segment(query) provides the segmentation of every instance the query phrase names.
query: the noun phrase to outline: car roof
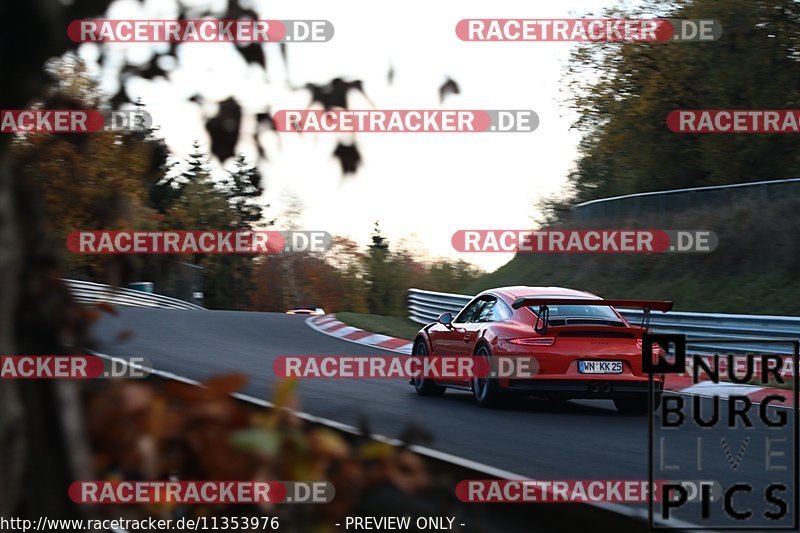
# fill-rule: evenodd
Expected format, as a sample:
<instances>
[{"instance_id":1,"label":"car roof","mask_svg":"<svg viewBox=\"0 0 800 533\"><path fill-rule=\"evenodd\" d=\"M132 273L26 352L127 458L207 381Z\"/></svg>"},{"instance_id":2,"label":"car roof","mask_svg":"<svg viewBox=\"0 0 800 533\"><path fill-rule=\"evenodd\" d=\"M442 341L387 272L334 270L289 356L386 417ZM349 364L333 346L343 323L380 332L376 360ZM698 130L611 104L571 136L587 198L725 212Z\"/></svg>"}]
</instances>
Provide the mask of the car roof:
<instances>
[{"instance_id":1,"label":"car roof","mask_svg":"<svg viewBox=\"0 0 800 533\"><path fill-rule=\"evenodd\" d=\"M535 296L540 297L559 297L599 299L600 297L591 293L568 288L550 286L546 287L518 286L508 286L485 290L480 294L489 293L498 294L512 300L521 297Z\"/></svg>"}]
</instances>

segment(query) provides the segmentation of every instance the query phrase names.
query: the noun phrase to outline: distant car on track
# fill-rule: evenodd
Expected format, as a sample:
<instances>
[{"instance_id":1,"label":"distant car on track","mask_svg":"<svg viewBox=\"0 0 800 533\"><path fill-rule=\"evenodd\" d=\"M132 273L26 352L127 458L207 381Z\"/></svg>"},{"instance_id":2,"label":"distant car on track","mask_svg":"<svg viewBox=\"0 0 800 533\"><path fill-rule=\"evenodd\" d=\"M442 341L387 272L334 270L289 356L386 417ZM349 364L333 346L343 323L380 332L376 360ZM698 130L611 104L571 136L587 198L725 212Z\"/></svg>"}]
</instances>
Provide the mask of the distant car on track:
<instances>
[{"instance_id":1,"label":"distant car on track","mask_svg":"<svg viewBox=\"0 0 800 533\"><path fill-rule=\"evenodd\" d=\"M325 315L325 312L323 308L314 306L306 306L304 307L300 307L286 311L286 314L301 315Z\"/></svg>"},{"instance_id":2,"label":"distant car on track","mask_svg":"<svg viewBox=\"0 0 800 533\"><path fill-rule=\"evenodd\" d=\"M471 390L479 406L495 407L508 397L523 396L557 399L612 399L619 412L644 414L648 408L648 375L642 370L642 336L648 326L650 310L669 311L673 306L669 301L604 300L590 293L565 288L513 286L487 290L476 296L454 318L450 312L440 315L437 321L422 328L414 340L412 356L471 356L483 358L487 364L500 357L527 357L535 360L537 368L534 377L476 377L459 379L415 378L410 381L419 395L436 396L444 394L447 388ZM644 308L643 325L631 325L613 306ZM655 375L655 407L659 405L663 386L663 375ZM654 351L662 349L654 345Z\"/></svg>"}]
</instances>

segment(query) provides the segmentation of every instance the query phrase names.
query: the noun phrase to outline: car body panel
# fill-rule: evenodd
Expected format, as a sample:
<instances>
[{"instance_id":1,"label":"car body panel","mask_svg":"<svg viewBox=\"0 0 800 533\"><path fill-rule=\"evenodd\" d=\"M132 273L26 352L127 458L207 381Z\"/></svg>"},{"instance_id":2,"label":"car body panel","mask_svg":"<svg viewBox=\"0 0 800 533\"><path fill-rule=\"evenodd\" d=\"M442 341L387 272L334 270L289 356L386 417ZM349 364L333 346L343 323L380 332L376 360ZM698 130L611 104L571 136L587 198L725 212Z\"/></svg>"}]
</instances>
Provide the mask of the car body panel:
<instances>
[{"instance_id":1,"label":"car body panel","mask_svg":"<svg viewBox=\"0 0 800 533\"><path fill-rule=\"evenodd\" d=\"M323 308L319 307L311 306L306 306L288 310L287 309L286 314L299 315L308 315L321 316L326 314Z\"/></svg>"}]
</instances>

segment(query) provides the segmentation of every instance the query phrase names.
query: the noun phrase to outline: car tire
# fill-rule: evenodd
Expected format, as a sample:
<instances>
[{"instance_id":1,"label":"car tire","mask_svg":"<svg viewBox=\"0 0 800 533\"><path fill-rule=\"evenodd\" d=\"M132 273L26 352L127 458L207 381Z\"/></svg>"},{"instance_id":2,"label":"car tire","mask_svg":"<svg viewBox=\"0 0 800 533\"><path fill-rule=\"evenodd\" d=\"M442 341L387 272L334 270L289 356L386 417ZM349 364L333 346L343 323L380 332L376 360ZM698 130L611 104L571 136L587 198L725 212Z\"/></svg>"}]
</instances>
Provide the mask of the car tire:
<instances>
[{"instance_id":1,"label":"car tire","mask_svg":"<svg viewBox=\"0 0 800 533\"><path fill-rule=\"evenodd\" d=\"M488 377L484 378L476 377L472 379L472 390L476 403L482 407L491 408L501 407L506 399L500 389L497 379ZM481 344L476 351L475 356L482 357L491 358L491 353L487 345ZM492 368L489 364L488 368Z\"/></svg>"},{"instance_id":2,"label":"car tire","mask_svg":"<svg viewBox=\"0 0 800 533\"><path fill-rule=\"evenodd\" d=\"M446 391L446 387L438 385L431 379L421 377L419 378L412 378L412 384L418 395L425 396L442 396ZM428 352L427 346L424 341L418 340L414 345L412 352L412 357L419 357L423 358L429 355Z\"/></svg>"},{"instance_id":3,"label":"car tire","mask_svg":"<svg viewBox=\"0 0 800 533\"><path fill-rule=\"evenodd\" d=\"M623 414L643 415L648 413L648 399L647 394L624 394L615 396L613 399L614 404L618 411ZM654 410L660 406L661 400L661 393L657 392L654 398Z\"/></svg>"}]
</instances>

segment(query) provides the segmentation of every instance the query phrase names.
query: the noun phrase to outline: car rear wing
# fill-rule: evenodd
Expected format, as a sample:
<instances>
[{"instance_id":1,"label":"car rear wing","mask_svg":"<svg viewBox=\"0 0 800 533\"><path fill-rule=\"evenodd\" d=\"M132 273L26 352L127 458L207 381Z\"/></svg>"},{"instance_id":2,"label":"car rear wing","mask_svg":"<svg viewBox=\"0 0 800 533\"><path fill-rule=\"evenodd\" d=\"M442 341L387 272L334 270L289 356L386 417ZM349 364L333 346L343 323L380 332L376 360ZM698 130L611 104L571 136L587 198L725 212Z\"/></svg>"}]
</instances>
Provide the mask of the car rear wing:
<instances>
[{"instance_id":1,"label":"car rear wing","mask_svg":"<svg viewBox=\"0 0 800 533\"><path fill-rule=\"evenodd\" d=\"M547 329L549 317L549 305L575 305L606 306L626 308L643 308L642 328L649 328L651 310L666 312L673 308L673 301L645 300L596 299L574 298L530 297L518 297L511 306L515 309L523 307L540 307L534 327L535 331L543 331Z\"/></svg>"},{"instance_id":2,"label":"car rear wing","mask_svg":"<svg viewBox=\"0 0 800 533\"><path fill-rule=\"evenodd\" d=\"M673 307L673 301L643 300L597 299L575 298L566 298L520 297L515 299L512 305L513 309L518 309L523 306L572 305L609 306L627 308L638 308L655 310L665 312L670 311Z\"/></svg>"}]
</instances>

